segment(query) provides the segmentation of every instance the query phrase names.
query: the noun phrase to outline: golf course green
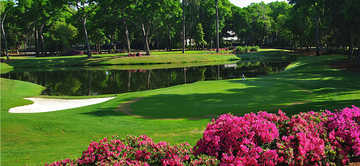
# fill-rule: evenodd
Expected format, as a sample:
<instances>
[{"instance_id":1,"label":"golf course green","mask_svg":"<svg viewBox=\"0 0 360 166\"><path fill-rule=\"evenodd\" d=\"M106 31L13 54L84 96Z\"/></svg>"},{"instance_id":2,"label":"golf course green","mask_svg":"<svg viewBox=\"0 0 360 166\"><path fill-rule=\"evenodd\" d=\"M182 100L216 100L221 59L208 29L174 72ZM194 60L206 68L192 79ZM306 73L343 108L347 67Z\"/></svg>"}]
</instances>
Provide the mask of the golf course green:
<instances>
[{"instance_id":1,"label":"golf course green","mask_svg":"<svg viewBox=\"0 0 360 166\"><path fill-rule=\"evenodd\" d=\"M32 83L0 78L1 108L1 165L38 165L66 158L77 158L92 140L96 141L104 137L148 134L155 141L167 141L173 144L187 142L194 145L211 119L221 114L228 113L239 115L246 113L259 111L276 112L279 108L289 115L312 110L317 111L321 110L342 108L353 105L360 106L360 80L359 73L333 67L336 63L343 63L347 57L343 55L325 55L323 56L298 56L297 60L288 66L285 71L275 74L255 78L208 81L202 81L165 88L152 90L115 94L116 98L104 103L84 107L61 111L33 114L11 114L7 112L12 107L30 104L24 97L39 96L44 88ZM9 71L13 69L30 67L33 63L42 67L51 67L72 65L71 62L83 65L96 64L128 64L127 58L116 58L109 56L87 60L83 57L73 61L70 57L62 58L45 58L41 59L17 58L1 65L1 72ZM145 59L153 57L138 57L137 64L148 62L159 63L168 63L174 61L181 63L185 61L194 63L204 61L226 61L244 58L244 56L207 54L190 54L185 58L179 61L180 55L154 55L152 60ZM157 56L169 56L168 59L160 58L161 62L156 59ZM262 55L266 58L266 52Z\"/></svg>"}]
</instances>

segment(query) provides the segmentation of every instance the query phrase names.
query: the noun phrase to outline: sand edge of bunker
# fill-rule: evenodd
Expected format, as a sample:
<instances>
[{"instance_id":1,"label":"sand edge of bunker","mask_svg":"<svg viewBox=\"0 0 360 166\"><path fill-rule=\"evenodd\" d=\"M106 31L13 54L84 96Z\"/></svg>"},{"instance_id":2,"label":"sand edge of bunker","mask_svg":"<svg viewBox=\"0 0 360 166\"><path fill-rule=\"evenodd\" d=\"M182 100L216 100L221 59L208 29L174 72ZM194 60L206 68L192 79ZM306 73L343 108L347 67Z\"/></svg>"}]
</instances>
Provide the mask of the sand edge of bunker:
<instances>
[{"instance_id":1,"label":"sand edge of bunker","mask_svg":"<svg viewBox=\"0 0 360 166\"><path fill-rule=\"evenodd\" d=\"M12 108L9 109L9 113L38 113L47 112L60 111L75 108L92 105L102 103L110 100L116 98L114 97L107 97L105 98L101 98L81 99L58 99L38 98L25 98L26 100L30 100L34 103L28 105L20 106Z\"/></svg>"}]
</instances>

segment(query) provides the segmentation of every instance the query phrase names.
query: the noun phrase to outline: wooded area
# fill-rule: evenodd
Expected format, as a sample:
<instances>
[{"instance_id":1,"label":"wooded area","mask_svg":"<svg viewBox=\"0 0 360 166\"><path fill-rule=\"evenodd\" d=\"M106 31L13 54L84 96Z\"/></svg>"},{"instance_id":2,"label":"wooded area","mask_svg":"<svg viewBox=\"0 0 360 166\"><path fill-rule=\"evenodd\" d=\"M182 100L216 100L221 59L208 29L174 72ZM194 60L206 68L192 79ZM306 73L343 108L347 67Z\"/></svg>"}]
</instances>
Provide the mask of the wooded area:
<instances>
[{"instance_id":1,"label":"wooded area","mask_svg":"<svg viewBox=\"0 0 360 166\"><path fill-rule=\"evenodd\" d=\"M70 55L82 52L77 50L85 50L90 58L92 52L101 52L106 49L108 53L122 52L141 49L149 54L151 49L165 49L169 50L182 48L185 42L186 48L193 49L216 48L216 4L218 4L220 47L228 47L234 45L258 45L263 47L300 48L305 48L317 47L317 54L321 48L343 50L350 56L359 56L360 38L360 9L360 1L356 0L292 0L288 2L254 3L247 7L241 8L232 4L227 0L132 0L109 0L105 1L95 0L21 0L13 1L0 1L1 44L2 56L7 56L8 52L31 51L39 55L55 54L60 55ZM234 41L224 40L225 37L232 36L227 32L234 32L238 39ZM186 40L183 42L183 31Z\"/></svg>"}]
</instances>

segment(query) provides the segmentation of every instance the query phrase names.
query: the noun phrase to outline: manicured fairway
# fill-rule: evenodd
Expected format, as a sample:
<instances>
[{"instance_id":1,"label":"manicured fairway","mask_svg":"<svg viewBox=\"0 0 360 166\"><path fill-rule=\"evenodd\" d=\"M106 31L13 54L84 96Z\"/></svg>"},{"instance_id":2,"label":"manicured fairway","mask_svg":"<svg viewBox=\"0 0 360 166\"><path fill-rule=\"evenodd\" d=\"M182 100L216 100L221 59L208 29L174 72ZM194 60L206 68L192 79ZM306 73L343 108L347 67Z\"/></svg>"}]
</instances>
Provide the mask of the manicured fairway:
<instances>
[{"instance_id":1,"label":"manicured fairway","mask_svg":"<svg viewBox=\"0 0 360 166\"><path fill-rule=\"evenodd\" d=\"M223 113L241 114L263 110L274 112L281 109L290 114L312 110L340 108L353 105L360 106L360 80L358 72L350 72L332 68L328 65L344 60L345 56L332 56L306 57L300 57L282 73L256 78L244 80L239 79L215 81L206 81L155 90L121 94L114 99L105 103L71 110L36 114L10 114L6 111L11 107L28 103L22 97L39 95L42 88L36 85L19 81L0 79L1 87L1 151L2 165L36 165L61 159L78 157L91 141L107 136L118 135L122 137L129 134L136 135L145 134L151 137L156 141L167 141L171 143L189 142L194 145L211 118ZM130 100L134 103L123 105Z\"/></svg>"}]
</instances>

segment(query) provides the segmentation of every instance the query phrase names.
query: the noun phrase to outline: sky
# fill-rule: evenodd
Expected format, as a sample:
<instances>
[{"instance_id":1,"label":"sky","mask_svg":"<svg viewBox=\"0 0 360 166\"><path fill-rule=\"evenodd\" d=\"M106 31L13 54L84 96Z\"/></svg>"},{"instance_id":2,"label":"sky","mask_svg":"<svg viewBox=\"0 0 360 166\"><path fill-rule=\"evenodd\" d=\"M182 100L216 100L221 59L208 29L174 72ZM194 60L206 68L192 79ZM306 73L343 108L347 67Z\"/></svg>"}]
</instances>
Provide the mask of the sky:
<instances>
[{"instance_id":1,"label":"sky","mask_svg":"<svg viewBox=\"0 0 360 166\"><path fill-rule=\"evenodd\" d=\"M229 1L237 6L241 7L245 7L251 4L252 3L259 3L263 1L263 2L268 3L275 1L286 1L284 0L231 0Z\"/></svg>"}]
</instances>

